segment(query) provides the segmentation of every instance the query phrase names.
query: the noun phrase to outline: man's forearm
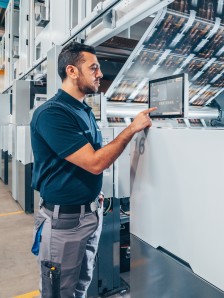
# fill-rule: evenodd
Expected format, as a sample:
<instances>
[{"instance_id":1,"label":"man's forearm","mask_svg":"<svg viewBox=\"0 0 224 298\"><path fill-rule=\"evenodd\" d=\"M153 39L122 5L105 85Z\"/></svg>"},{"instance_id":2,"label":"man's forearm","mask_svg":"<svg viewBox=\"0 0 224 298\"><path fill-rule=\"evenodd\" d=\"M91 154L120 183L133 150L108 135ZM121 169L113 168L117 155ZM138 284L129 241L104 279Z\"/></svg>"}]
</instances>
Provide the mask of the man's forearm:
<instances>
[{"instance_id":1,"label":"man's forearm","mask_svg":"<svg viewBox=\"0 0 224 298\"><path fill-rule=\"evenodd\" d=\"M89 142L84 146L77 151L70 155L65 158L68 161L88 171L93 174L97 175L110 166L119 156L123 151L134 135L136 133L146 128L150 128L152 124L149 115L149 113L155 110L155 108L150 108L139 113L131 124L126 128L111 142L104 147L96 151L94 149Z\"/></svg>"},{"instance_id":2,"label":"man's forearm","mask_svg":"<svg viewBox=\"0 0 224 298\"><path fill-rule=\"evenodd\" d=\"M115 139L108 144L102 148L95 152L96 156L96 157L99 161L99 168L102 168L101 172L110 166L120 155L124 150L134 135L135 133L130 124L129 126L122 131Z\"/></svg>"}]
</instances>

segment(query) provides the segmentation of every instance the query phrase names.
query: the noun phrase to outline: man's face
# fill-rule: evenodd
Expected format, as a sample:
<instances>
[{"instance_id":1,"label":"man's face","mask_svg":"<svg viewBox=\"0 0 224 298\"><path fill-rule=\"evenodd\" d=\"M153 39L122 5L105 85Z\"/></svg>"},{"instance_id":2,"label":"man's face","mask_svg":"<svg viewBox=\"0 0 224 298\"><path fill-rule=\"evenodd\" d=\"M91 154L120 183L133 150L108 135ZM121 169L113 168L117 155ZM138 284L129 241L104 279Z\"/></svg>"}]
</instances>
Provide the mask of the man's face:
<instances>
[{"instance_id":1,"label":"man's face","mask_svg":"<svg viewBox=\"0 0 224 298\"><path fill-rule=\"evenodd\" d=\"M77 85L79 89L84 95L87 94L93 94L97 92L99 88L100 84L100 80L103 76L102 72L101 72L99 63L97 59L96 55L92 54L88 52L83 52L82 54L85 61L78 67L78 70Z\"/></svg>"}]
</instances>

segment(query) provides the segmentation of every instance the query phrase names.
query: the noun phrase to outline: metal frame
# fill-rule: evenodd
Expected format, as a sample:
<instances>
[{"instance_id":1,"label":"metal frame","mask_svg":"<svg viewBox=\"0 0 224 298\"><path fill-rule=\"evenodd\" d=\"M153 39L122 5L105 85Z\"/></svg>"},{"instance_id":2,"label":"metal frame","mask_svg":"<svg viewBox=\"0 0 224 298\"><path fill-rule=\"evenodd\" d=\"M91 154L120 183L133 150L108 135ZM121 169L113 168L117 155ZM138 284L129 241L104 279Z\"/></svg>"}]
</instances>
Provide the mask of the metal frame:
<instances>
[{"instance_id":1,"label":"metal frame","mask_svg":"<svg viewBox=\"0 0 224 298\"><path fill-rule=\"evenodd\" d=\"M109 98L115 87L118 83L118 82L122 80L124 73L127 71L131 64L133 59L134 59L142 49L143 48L142 44L145 40L148 35L153 32L153 28L154 29L156 25L165 14L166 12L166 8L164 8L157 13L154 19L150 25L149 26L145 33L142 37L133 51L118 74L113 82L110 86L106 93L105 92L105 97Z\"/></svg>"}]
</instances>

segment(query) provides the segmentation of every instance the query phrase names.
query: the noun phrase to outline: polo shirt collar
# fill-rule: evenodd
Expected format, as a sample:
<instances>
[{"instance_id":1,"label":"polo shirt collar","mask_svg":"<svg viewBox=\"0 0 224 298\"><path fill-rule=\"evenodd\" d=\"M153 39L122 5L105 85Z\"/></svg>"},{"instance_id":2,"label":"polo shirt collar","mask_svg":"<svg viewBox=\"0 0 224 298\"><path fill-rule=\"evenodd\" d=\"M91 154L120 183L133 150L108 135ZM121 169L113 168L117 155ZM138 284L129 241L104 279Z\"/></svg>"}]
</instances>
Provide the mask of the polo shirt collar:
<instances>
[{"instance_id":1,"label":"polo shirt collar","mask_svg":"<svg viewBox=\"0 0 224 298\"><path fill-rule=\"evenodd\" d=\"M60 100L71 105L72 106L81 110L84 110L88 112L92 109L86 102L83 102L83 103L78 100L63 90L62 89L58 89L58 93L56 95L56 99Z\"/></svg>"}]
</instances>

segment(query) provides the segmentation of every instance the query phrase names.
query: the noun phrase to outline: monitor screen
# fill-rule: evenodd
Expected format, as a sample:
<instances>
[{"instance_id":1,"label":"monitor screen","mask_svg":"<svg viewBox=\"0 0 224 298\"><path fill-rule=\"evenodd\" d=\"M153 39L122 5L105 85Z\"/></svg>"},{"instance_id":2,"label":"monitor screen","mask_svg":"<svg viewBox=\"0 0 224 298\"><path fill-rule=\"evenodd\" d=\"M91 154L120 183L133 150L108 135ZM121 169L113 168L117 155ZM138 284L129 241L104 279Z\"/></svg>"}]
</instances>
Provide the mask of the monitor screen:
<instances>
[{"instance_id":1,"label":"monitor screen","mask_svg":"<svg viewBox=\"0 0 224 298\"><path fill-rule=\"evenodd\" d=\"M149 81L149 107L157 107L157 110L149 114L151 118L182 118L187 117L188 105L188 81L187 74L180 74Z\"/></svg>"},{"instance_id":2,"label":"monitor screen","mask_svg":"<svg viewBox=\"0 0 224 298\"><path fill-rule=\"evenodd\" d=\"M92 109L92 111L97 121L101 121L101 98L100 94L93 94L95 95L90 95L86 96L85 101Z\"/></svg>"}]
</instances>

